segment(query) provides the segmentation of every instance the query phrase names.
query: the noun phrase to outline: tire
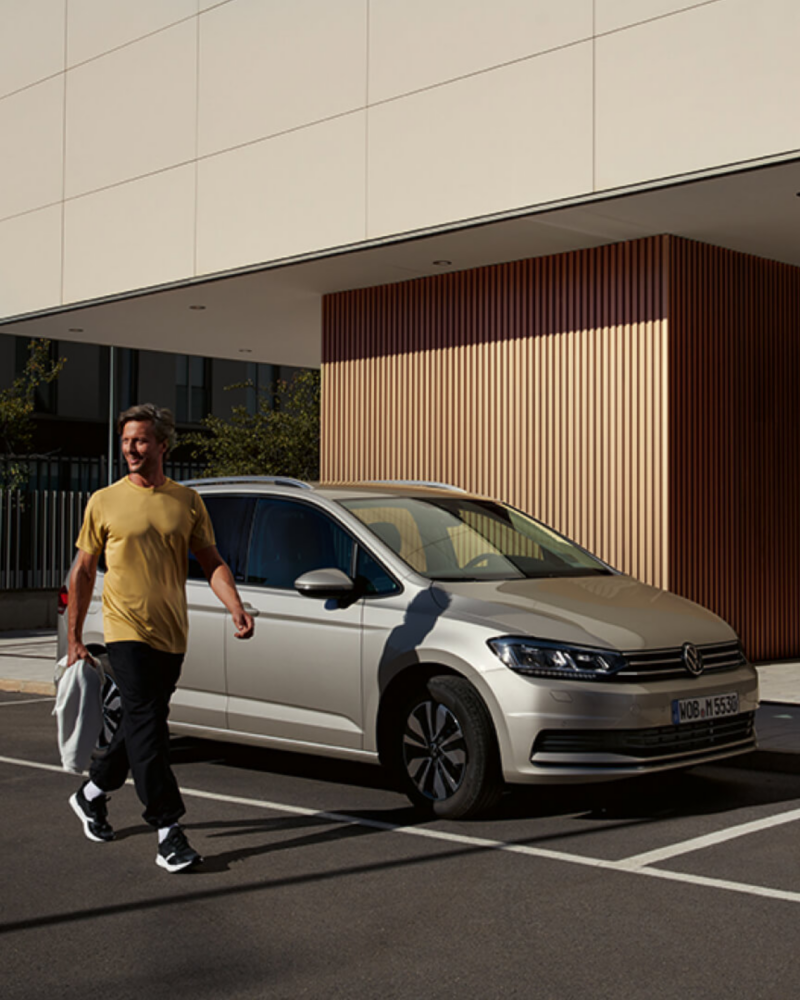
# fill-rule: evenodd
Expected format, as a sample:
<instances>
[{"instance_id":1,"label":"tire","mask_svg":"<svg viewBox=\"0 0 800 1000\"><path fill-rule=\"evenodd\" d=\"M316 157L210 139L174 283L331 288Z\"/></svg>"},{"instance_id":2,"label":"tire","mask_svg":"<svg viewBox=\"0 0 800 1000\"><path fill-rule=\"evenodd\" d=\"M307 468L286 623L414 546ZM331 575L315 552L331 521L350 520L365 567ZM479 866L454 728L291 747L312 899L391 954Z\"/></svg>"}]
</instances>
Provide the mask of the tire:
<instances>
[{"instance_id":1,"label":"tire","mask_svg":"<svg viewBox=\"0 0 800 1000\"><path fill-rule=\"evenodd\" d=\"M440 818L466 819L487 811L495 805L502 794L503 784L494 729L486 706L471 684L462 677L443 675L433 677L404 702L392 734L392 759L404 790L414 805L422 811Z\"/></svg>"}]
</instances>

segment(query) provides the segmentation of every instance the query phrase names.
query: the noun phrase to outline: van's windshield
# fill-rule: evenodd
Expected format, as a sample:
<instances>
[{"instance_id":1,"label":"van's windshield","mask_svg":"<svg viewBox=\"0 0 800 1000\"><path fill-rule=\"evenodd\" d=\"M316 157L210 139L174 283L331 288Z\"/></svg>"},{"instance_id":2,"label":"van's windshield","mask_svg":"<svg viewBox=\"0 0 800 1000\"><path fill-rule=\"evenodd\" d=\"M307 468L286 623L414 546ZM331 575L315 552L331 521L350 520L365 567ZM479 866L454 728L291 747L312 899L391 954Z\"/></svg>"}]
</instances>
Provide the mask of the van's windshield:
<instances>
[{"instance_id":1,"label":"van's windshield","mask_svg":"<svg viewBox=\"0 0 800 1000\"><path fill-rule=\"evenodd\" d=\"M433 580L465 581L597 575L611 572L603 563L568 539L514 509L493 501L464 498L381 497L340 501L344 507L357 517L415 571Z\"/></svg>"}]
</instances>

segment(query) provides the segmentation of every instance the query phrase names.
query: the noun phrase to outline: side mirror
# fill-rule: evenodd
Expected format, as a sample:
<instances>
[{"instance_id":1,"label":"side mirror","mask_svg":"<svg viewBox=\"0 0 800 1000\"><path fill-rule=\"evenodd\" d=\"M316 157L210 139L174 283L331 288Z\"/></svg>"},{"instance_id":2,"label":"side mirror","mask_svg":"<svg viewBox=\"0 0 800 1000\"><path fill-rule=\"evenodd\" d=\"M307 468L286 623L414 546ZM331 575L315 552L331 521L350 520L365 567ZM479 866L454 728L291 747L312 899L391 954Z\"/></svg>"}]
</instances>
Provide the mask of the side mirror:
<instances>
[{"instance_id":1,"label":"side mirror","mask_svg":"<svg viewBox=\"0 0 800 1000\"><path fill-rule=\"evenodd\" d=\"M296 579L294 585L296 590L304 596L322 599L336 599L343 600L352 596L356 586L353 580L342 571L335 568L323 568L304 573Z\"/></svg>"}]
</instances>

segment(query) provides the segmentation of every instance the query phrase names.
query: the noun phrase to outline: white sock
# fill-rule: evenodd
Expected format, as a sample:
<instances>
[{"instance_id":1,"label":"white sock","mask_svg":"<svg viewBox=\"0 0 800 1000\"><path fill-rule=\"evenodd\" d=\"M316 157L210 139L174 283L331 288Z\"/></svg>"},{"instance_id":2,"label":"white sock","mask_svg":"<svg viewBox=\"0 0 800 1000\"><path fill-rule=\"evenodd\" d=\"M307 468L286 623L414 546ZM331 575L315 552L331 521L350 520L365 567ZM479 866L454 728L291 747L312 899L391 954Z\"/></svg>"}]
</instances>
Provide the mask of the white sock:
<instances>
[{"instance_id":1,"label":"white sock","mask_svg":"<svg viewBox=\"0 0 800 1000\"><path fill-rule=\"evenodd\" d=\"M175 823L168 826L164 827L158 829L158 843L161 844L167 837L171 831L180 824Z\"/></svg>"},{"instance_id":2,"label":"white sock","mask_svg":"<svg viewBox=\"0 0 800 1000\"><path fill-rule=\"evenodd\" d=\"M86 800L90 802L106 793L96 785L93 781L89 780L83 788L83 793Z\"/></svg>"}]
</instances>

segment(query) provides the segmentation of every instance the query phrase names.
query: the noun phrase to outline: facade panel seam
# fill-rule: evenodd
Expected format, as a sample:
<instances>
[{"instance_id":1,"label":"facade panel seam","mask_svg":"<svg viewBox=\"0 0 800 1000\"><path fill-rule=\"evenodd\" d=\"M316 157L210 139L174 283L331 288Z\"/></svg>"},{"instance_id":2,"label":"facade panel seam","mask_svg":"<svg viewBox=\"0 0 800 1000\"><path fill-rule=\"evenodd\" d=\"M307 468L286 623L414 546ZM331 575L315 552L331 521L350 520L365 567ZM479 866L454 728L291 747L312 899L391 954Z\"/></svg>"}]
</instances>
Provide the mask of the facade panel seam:
<instances>
[{"instance_id":1,"label":"facade panel seam","mask_svg":"<svg viewBox=\"0 0 800 1000\"><path fill-rule=\"evenodd\" d=\"M67 71L68 49L69 0L65 0L64 17L64 59L62 111L62 149L61 172L60 226L61 227L60 252L59 301L63 305L65 298L66 255L66 185L67 163L67 130L68 126L67 105L67 93L69 78Z\"/></svg>"},{"instance_id":2,"label":"facade panel seam","mask_svg":"<svg viewBox=\"0 0 800 1000\"><path fill-rule=\"evenodd\" d=\"M198 238L199 216L199 141L200 119L200 72L201 42L200 35L201 25L198 8L198 15L196 19L196 43L195 92L195 137L194 160L194 201L192 243L192 273L196 276L198 272Z\"/></svg>"},{"instance_id":3,"label":"facade panel seam","mask_svg":"<svg viewBox=\"0 0 800 1000\"><path fill-rule=\"evenodd\" d=\"M12 98L35 88L45 83L50 82L65 74L65 70L58 71L44 76L23 86L7 92L0 95L0 103L8 99Z\"/></svg>"},{"instance_id":4,"label":"facade panel seam","mask_svg":"<svg viewBox=\"0 0 800 1000\"><path fill-rule=\"evenodd\" d=\"M199 13L194 13L132 39L90 57L71 64L67 61L66 69L67 73L98 61L150 38L171 30L178 26L198 19Z\"/></svg>"},{"instance_id":5,"label":"facade panel seam","mask_svg":"<svg viewBox=\"0 0 800 1000\"><path fill-rule=\"evenodd\" d=\"M492 65L481 69L462 74L431 84L417 88L372 102L370 106L375 108L400 101L413 96L447 87L464 81L496 72L558 52L563 51L593 42L594 35L588 35L563 44L551 47L532 54Z\"/></svg>"},{"instance_id":6,"label":"facade panel seam","mask_svg":"<svg viewBox=\"0 0 800 1000\"><path fill-rule=\"evenodd\" d=\"M617 34L648 24L679 16L693 11L702 8L725 2L725 0L701 0L701 2L689 4L682 8L638 20L632 21L626 24L604 31L596 32L595 37L600 38L608 37Z\"/></svg>"}]
</instances>

